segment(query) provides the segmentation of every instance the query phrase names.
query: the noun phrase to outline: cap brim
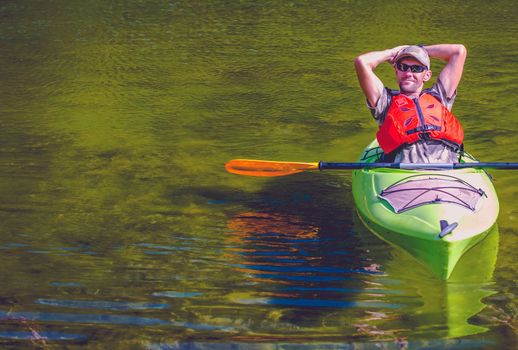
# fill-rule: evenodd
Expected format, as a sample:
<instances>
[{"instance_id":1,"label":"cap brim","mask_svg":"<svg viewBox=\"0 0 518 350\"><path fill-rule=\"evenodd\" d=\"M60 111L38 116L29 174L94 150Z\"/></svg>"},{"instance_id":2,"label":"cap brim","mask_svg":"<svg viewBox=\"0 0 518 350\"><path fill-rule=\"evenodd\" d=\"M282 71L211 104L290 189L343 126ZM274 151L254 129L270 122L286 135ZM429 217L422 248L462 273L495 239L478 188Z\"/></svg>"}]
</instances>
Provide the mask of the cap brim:
<instances>
[{"instance_id":1,"label":"cap brim","mask_svg":"<svg viewBox=\"0 0 518 350\"><path fill-rule=\"evenodd\" d=\"M422 62L419 58L410 54L404 54L396 58L394 62L398 62L403 59L408 58L410 58L416 60L420 63L428 68L429 68L428 64L426 62Z\"/></svg>"}]
</instances>

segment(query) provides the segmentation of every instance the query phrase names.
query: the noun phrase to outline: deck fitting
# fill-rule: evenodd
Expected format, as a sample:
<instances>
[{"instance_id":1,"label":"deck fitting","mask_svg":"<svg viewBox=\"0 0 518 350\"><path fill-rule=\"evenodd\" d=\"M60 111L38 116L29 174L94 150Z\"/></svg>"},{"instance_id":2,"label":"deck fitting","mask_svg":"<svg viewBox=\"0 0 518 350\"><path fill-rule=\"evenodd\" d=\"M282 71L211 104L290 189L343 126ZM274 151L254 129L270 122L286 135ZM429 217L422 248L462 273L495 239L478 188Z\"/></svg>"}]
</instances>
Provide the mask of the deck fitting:
<instances>
[{"instance_id":1,"label":"deck fitting","mask_svg":"<svg viewBox=\"0 0 518 350\"><path fill-rule=\"evenodd\" d=\"M440 220L441 231L439 234L439 238L442 238L448 234L452 233L452 232L458 225L459 224L455 222L451 224L450 224L445 220Z\"/></svg>"}]
</instances>

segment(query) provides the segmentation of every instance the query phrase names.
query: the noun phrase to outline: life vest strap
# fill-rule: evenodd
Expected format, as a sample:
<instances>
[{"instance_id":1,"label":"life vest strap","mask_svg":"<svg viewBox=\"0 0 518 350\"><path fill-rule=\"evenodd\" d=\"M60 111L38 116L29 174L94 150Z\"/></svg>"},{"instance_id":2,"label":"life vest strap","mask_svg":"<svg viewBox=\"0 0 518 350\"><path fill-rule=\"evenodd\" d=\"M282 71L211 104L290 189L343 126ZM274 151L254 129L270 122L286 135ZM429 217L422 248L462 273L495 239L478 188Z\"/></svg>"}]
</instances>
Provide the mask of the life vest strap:
<instances>
[{"instance_id":1,"label":"life vest strap","mask_svg":"<svg viewBox=\"0 0 518 350\"><path fill-rule=\"evenodd\" d=\"M406 131L406 134L409 135L416 133L418 133L430 131L439 131L441 130L441 126L426 124L428 125L419 126L413 129Z\"/></svg>"}]
</instances>

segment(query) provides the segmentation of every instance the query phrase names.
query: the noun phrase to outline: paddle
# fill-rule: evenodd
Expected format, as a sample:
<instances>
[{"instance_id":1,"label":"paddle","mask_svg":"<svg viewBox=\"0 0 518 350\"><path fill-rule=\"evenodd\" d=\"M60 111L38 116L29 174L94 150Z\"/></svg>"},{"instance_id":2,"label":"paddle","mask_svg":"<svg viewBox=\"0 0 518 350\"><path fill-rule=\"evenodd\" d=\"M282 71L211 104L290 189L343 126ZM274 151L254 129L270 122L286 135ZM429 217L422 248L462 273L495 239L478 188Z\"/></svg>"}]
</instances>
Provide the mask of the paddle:
<instances>
[{"instance_id":1,"label":"paddle","mask_svg":"<svg viewBox=\"0 0 518 350\"><path fill-rule=\"evenodd\" d=\"M226 170L231 173L250 176L262 176L267 177L282 176L294 174L308 170L317 170L338 169L347 170L373 168L384 168L414 170L448 170L468 168L480 168L503 169L518 169L518 163L502 162L484 162L462 163L363 163L359 162L353 163L317 162L310 163L296 162L285 162L258 160L235 159L228 162L225 165Z\"/></svg>"}]
</instances>

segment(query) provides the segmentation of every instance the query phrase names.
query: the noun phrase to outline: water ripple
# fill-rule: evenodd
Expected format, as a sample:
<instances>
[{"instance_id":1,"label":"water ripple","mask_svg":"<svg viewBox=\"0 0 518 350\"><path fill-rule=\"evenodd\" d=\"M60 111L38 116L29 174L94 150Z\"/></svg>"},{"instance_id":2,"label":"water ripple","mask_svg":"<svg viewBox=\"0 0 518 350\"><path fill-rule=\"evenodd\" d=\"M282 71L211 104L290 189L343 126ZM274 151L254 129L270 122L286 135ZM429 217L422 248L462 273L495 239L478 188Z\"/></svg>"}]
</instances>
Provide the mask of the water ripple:
<instances>
[{"instance_id":1,"label":"water ripple","mask_svg":"<svg viewBox=\"0 0 518 350\"><path fill-rule=\"evenodd\" d=\"M296 291L309 292L307 291L316 292L324 292L347 293L356 293L361 294L365 293L376 294L392 294L401 295L405 293L399 290L379 289L362 289L344 288L322 287L304 287L302 286L298 287L292 286L284 288L285 291Z\"/></svg>"},{"instance_id":2,"label":"water ripple","mask_svg":"<svg viewBox=\"0 0 518 350\"><path fill-rule=\"evenodd\" d=\"M88 309L117 310L124 310L122 311L130 310L159 310L169 308L169 305L164 303L147 303L125 302L103 301L91 301L69 300L43 299L37 299L36 303L49 306L73 308Z\"/></svg>"},{"instance_id":3,"label":"water ripple","mask_svg":"<svg viewBox=\"0 0 518 350\"><path fill-rule=\"evenodd\" d=\"M326 308L362 308L385 309L397 309L402 307L405 305L378 301L353 301L341 300L319 299L289 298L262 298L239 298L234 300L238 303L245 304L255 304L282 306L284 307L289 306L317 308L325 307Z\"/></svg>"},{"instance_id":4,"label":"water ripple","mask_svg":"<svg viewBox=\"0 0 518 350\"><path fill-rule=\"evenodd\" d=\"M344 273L360 273L377 274L381 274L380 272L372 271L367 271L363 269L355 269L334 267L322 266L311 266L303 265L297 266L282 264L284 265L251 265L237 264L233 266L235 267L248 270L264 271L269 272L285 272L308 273L312 272L323 273L329 273L333 274ZM292 262L288 260L287 262Z\"/></svg>"},{"instance_id":5,"label":"water ripple","mask_svg":"<svg viewBox=\"0 0 518 350\"><path fill-rule=\"evenodd\" d=\"M38 339L51 340L57 341L60 340L86 340L87 336L79 334L74 334L55 331L39 331L38 334ZM0 338L6 339L19 340L35 340L35 335L33 332L23 331L0 331Z\"/></svg>"},{"instance_id":6,"label":"water ripple","mask_svg":"<svg viewBox=\"0 0 518 350\"><path fill-rule=\"evenodd\" d=\"M168 325L170 322L155 318L147 318L134 316L97 314L58 313L36 312L10 312L0 311L0 320L22 320L27 319L37 321L64 322L65 323L84 323L107 324L130 325L141 326Z\"/></svg>"},{"instance_id":7,"label":"water ripple","mask_svg":"<svg viewBox=\"0 0 518 350\"><path fill-rule=\"evenodd\" d=\"M166 291L162 292L156 292L151 295L158 297L177 298L188 298L197 297L203 295L202 293L196 292L183 292L169 291Z\"/></svg>"}]
</instances>

